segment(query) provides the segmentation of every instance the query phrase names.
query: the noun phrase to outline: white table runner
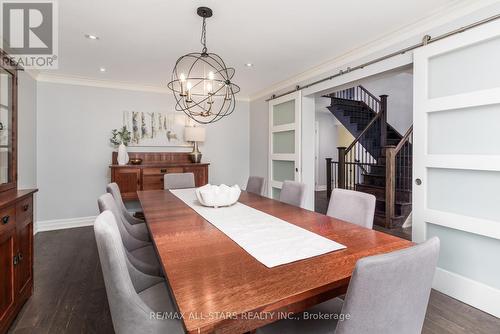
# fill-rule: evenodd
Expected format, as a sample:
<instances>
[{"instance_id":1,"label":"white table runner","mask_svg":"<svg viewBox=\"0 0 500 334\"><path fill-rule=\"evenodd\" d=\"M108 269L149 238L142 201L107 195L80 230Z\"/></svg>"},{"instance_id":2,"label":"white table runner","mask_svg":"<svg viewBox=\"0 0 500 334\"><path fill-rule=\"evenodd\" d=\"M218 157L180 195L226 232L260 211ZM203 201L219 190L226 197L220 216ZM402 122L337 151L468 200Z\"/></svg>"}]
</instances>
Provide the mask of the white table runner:
<instances>
[{"instance_id":1,"label":"white table runner","mask_svg":"<svg viewBox=\"0 0 500 334\"><path fill-rule=\"evenodd\" d=\"M345 246L268 214L245 205L239 202L230 207L216 208L203 207L198 201L194 189L178 189L170 191L204 218L235 242L257 260L269 268L320 255L345 248Z\"/></svg>"}]
</instances>

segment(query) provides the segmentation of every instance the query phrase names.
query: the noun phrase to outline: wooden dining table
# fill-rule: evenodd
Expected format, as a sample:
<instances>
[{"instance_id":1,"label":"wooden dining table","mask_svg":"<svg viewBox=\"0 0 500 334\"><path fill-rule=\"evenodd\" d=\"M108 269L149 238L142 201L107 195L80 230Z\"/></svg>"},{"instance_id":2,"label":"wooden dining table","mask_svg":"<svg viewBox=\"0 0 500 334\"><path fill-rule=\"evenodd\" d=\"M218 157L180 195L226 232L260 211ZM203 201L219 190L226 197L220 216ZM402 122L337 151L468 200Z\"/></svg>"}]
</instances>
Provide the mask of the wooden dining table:
<instances>
[{"instance_id":1,"label":"wooden dining table","mask_svg":"<svg viewBox=\"0 0 500 334\"><path fill-rule=\"evenodd\" d=\"M258 195L242 192L239 202L330 239L345 245L345 249L271 268L266 267L168 190L153 190L138 192L149 230L173 298L187 333L245 333L298 312L345 293L356 262L360 258L410 247L412 242L394 236L362 227Z\"/></svg>"}]
</instances>

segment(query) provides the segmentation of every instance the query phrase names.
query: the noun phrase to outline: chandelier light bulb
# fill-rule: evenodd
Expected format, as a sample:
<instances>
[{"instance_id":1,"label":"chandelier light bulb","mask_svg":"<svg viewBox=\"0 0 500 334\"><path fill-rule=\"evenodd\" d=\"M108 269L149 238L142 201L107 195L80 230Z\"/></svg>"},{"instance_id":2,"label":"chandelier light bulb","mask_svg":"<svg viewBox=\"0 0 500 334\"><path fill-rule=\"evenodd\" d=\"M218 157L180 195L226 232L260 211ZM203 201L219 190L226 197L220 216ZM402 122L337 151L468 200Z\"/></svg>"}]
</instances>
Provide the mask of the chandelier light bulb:
<instances>
[{"instance_id":1,"label":"chandelier light bulb","mask_svg":"<svg viewBox=\"0 0 500 334\"><path fill-rule=\"evenodd\" d=\"M186 103L191 103L193 102L192 97L191 91L192 87L192 86L191 82L187 82L187 94Z\"/></svg>"},{"instance_id":2,"label":"chandelier light bulb","mask_svg":"<svg viewBox=\"0 0 500 334\"><path fill-rule=\"evenodd\" d=\"M181 73L179 78L180 80L180 95L181 97L185 97L187 95L185 91L185 87L184 87L186 79L184 74L182 73Z\"/></svg>"}]
</instances>

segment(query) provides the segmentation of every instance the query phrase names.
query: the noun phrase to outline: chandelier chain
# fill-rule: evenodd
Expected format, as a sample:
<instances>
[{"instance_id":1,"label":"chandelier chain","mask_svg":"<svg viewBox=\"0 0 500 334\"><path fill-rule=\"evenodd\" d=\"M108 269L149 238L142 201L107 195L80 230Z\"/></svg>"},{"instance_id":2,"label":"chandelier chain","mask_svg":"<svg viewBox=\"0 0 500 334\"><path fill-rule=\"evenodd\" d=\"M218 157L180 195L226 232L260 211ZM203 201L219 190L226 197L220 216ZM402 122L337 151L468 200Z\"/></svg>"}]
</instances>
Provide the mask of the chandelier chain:
<instances>
[{"instance_id":1,"label":"chandelier chain","mask_svg":"<svg viewBox=\"0 0 500 334\"><path fill-rule=\"evenodd\" d=\"M202 26L202 31L200 41L203 46L202 51L202 53L207 53L206 40L206 19L204 16Z\"/></svg>"}]
</instances>

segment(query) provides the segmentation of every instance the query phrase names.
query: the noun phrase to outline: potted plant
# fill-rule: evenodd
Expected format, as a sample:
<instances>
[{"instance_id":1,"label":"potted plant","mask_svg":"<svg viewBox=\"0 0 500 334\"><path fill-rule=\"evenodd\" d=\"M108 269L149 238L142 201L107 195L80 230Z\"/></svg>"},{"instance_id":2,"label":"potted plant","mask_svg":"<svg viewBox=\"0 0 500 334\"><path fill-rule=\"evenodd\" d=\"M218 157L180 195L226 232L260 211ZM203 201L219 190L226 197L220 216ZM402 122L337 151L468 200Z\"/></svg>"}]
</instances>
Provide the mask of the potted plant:
<instances>
[{"instance_id":1,"label":"potted plant","mask_svg":"<svg viewBox=\"0 0 500 334\"><path fill-rule=\"evenodd\" d=\"M119 165L125 165L129 162L129 158L126 147L130 143L131 137L131 132L127 130L126 126L123 126L120 130L114 129L111 131L112 136L110 139L111 144L118 147L118 154L117 161Z\"/></svg>"}]
</instances>

